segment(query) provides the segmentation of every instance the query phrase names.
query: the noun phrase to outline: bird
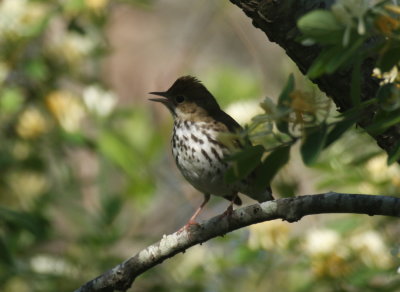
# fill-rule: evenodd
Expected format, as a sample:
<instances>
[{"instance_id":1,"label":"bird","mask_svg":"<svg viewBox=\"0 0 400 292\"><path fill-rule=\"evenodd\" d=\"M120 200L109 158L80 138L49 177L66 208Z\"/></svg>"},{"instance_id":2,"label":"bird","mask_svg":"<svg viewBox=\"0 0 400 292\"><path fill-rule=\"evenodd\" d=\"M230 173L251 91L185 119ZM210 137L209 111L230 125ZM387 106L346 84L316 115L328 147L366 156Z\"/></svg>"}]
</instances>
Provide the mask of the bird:
<instances>
[{"instance_id":1,"label":"bird","mask_svg":"<svg viewBox=\"0 0 400 292\"><path fill-rule=\"evenodd\" d=\"M236 133L242 130L241 126L229 115L221 109L216 99L196 77L190 76L182 76L176 80L168 90L163 92L148 92L162 98L150 98L149 100L160 103L167 107L172 115L174 121L171 142L172 153L178 168L183 176L192 186L203 194L203 201L191 217L186 225L197 224L196 217L200 214L212 195L225 198L231 202L225 213L231 213L233 209L233 204L241 206L242 202L238 194L239 192L259 202L273 200L271 188L267 185L262 189L254 187L254 175L250 174L249 177L233 183L226 182L225 177L230 165L226 158L232 153L227 146L220 142L219 136L223 133Z\"/></svg>"}]
</instances>

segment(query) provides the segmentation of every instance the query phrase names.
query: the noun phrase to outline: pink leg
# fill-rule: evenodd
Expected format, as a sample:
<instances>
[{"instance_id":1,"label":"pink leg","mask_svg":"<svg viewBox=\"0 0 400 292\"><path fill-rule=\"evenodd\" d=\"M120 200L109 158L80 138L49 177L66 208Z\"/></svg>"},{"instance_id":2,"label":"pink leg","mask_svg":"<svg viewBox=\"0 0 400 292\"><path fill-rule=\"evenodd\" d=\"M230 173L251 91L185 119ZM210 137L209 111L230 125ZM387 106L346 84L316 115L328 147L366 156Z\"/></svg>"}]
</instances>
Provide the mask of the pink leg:
<instances>
[{"instance_id":1,"label":"pink leg","mask_svg":"<svg viewBox=\"0 0 400 292\"><path fill-rule=\"evenodd\" d=\"M237 195L238 194L234 195L228 207L221 216L223 217L226 216L231 216L233 211L233 205L235 200L237 196Z\"/></svg>"},{"instance_id":2,"label":"pink leg","mask_svg":"<svg viewBox=\"0 0 400 292\"><path fill-rule=\"evenodd\" d=\"M202 203L198 209L195 212L186 224L181 228L180 228L178 232L180 232L187 228L191 225L198 225L198 224L195 220L196 218L201 212L204 206L206 205L210 198L210 194L203 194L204 198L203 202Z\"/></svg>"}]
</instances>

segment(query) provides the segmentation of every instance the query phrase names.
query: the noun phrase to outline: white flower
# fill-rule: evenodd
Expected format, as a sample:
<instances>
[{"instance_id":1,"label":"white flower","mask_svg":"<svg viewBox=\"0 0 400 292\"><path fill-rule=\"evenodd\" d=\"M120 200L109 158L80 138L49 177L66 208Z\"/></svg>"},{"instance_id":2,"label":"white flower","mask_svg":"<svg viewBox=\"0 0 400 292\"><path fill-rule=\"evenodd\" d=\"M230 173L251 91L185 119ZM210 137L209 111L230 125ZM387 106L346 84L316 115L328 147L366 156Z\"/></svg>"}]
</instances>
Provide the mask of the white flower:
<instances>
[{"instance_id":1,"label":"white flower","mask_svg":"<svg viewBox=\"0 0 400 292\"><path fill-rule=\"evenodd\" d=\"M399 78L399 71L397 66L393 66L393 67L390 71L382 73L380 69L379 68L375 68L374 67L372 76L376 77L383 80L380 82L380 86L381 85L392 83Z\"/></svg>"},{"instance_id":2,"label":"white flower","mask_svg":"<svg viewBox=\"0 0 400 292\"><path fill-rule=\"evenodd\" d=\"M114 93L110 91L106 91L102 89L98 86L93 85L86 88L83 93L83 99L85 104L89 111L93 112L98 115L104 117L110 114L115 107L116 103L117 103L117 99Z\"/></svg>"},{"instance_id":3,"label":"white flower","mask_svg":"<svg viewBox=\"0 0 400 292\"><path fill-rule=\"evenodd\" d=\"M225 110L228 114L232 116L239 124L244 124L250 121L252 117L256 116L258 114L264 113L263 112L259 105L259 102L255 100L251 100L249 101L241 101L230 104Z\"/></svg>"},{"instance_id":4,"label":"white flower","mask_svg":"<svg viewBox=\"0 0 400 292\"><path fill-rule=\"evenodd\" d=\"M362 260L368 265L373 265L381 267L388 267L390 263L390 258L388 249L385 245L379 233L370 230L353 236L349 242L350 247L356 251L358 251Z\"/></svg>"},{"instance_id":5,"label":"white flower","mask_svg":"<svg viewBox=\"0 0 400 292\"><path fill-rule=\"evenodd\" d=\"M47 12L47 6L41 3L32 1L22 0L3 0L0 4L0 36L10 36L19 35L21 36L28 35L32 32L32 28L43 19Z\"/></svg>"},{"instance_id":6,"label":"white flower","mask_svg":"<svg viewBox=\"0 0 400 292\"><path fill-rule=\"evenodd\" d=\"M27 0L3 0L0 4L0 34L2 35L11 31L17 31L20 26L20 21L24 13L25 8Z\"/></svg>"},{"instance_id":7,"label":"white flower","mask_svg":"<svg viewBox=\"0 0 400 292\"><path fill-rule=\"evenodd\" d=\"M46 48L50 53L65 59L68 63L74 64L80 61L88 55L95 48L97 44L97 40L93 36L89 35L82 35L78 33L68 31L60 19L54 18L50 24L46 37Z\"/></svg>"},{"instance_id":8,"label":"white flower","mask_svg":"<svg viewBox=\"0 0 400 292\"><path fill-rule=\"evenodd\" d=\"M332 230L328 229L314 229L307 233L304 245L305 251L312 255L324 255L329 254L335 251L339 246L340 239L340 235L336 232Z\"/></svg>"},{"instance_id":9,"label":"white flower","mask_svg":"<svg viewBox=\"0 0 400 292\"><path fill-rule=\"evenodd\" d=\"M66 262L61 258L57 258L52 256L44 255L37 255L31 259L30 264L32 268L32 270L36 272L37 273L47 274L60 275L69 275L74 274L73 271L73 267Z\"/></svg>"},{"instance_id":10,"label":"white flower","mask_svg":"<svg viewBox=\"0 0 400 292\"><path fill-rule=\"evenodd\" d=\"M382 154L383 155L376 156L368 161L366 165L366 169L369 173L371 177L374 181L381 182L385 180L395 179L400 177L400 168L397 164L393 164L389 166L387 164L386 159L386 155Z\"/></svg>"}]
</instances>

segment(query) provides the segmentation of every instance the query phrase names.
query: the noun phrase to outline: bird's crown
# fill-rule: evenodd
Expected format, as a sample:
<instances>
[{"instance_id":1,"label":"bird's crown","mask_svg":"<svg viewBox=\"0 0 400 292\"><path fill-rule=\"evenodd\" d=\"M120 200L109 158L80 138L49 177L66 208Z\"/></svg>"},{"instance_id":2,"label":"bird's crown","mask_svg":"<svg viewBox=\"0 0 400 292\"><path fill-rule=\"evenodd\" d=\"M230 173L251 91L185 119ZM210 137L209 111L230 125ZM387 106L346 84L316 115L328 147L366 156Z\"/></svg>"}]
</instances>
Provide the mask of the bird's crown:
<instances>
[{"instance_id":1,"label":"bird's crown","mask_svg":"<svg viewBox=\"0 0 400 292\"><path fill-rule=\"evenodd\" d=\"M229 115L222 111L214 97L198 79L192 76L184 76L179 78L178 78L168 90L164 92L150 92L150 94L161 96L164 98L152 98L150 100L162 103L170 110L175 119L209 122L217 121L221 124L223 128L230 131L234 131L240 129L240 125L232 118Z\"/></svg>"},{"instance_id":2,"label":"bird's crown","mask_svg":"<svg viewBox=\"0 0 400 292\"><path fill-rule=\"evenodd\" d=\"M211 114L221 110L217 102L213 96L201 82L196 78L192 76L185 76L178 78L168 90L164 92L154 92L150 93L153 94L165 97L165 99L153 99L151 100L161 102L168 107L174 116L179 116L180 113L187 116L189 115L207 114Z\"/></svg>"},{"instance_id":3,"label":"bird's crown","mask_svg":"<svg viewBox=\"0 0 400 292\"><path fill-rule=\"evenodd\" d=\"M204 85L195 77L188 75L187 76L183 76L177 79L173 84L168 91L175 92L189 92L189 93L193 90L206 89Z\"/></svg>"}]
</instances>

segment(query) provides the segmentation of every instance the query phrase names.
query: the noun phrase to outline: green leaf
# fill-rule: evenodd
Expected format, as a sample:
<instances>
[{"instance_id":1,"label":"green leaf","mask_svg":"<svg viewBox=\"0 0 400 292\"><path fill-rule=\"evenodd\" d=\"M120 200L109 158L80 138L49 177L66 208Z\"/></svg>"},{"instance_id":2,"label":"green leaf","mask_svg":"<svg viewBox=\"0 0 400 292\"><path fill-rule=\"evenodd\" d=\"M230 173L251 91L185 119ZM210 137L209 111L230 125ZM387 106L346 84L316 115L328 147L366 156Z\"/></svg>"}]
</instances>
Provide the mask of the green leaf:
<instances>
[{"instance_id":1,"label":"green leaf","mask_svg":"<svg viewBox=\"0 0 400 292\"><path fill-rule=\"evenodd\" d=\"M74 146L89 147L87 148L95 149L96 145L94 141L88 137L80 133L76 132L73 133L65 131L60 131L60 138L69 145Z\"/></svg>"},{"instance_id":2,"label":"green leaf","mask_svg":"<svg viewBox=\"0 0 400 292\"><path fill-rule=\"evenodd\" d=\"M320 54L314 61L308 70L307 75L310 79L314 79L325 73L327 64L334 61L335 60L339 57L343 50L340 46L335 46L328 49L323 50Z\"/></svg>"},{"instance_id":3,"label":"green leaf","mask_svg":"<svg viewBox=\"0 0 400 292\"><path fill-rule=\"evenodd\" d=\"M288 106L290 99L290 93L294 90L295 82L293 73L291 74L290 74L287 82L278 99L278 105L283 106Z\"/></svg>"},{"instance_id":4,"label":"green leaf","mask_svg":"<svg viewBox=\"0 0 400 292\"><path fill-rule=\"evenodd\" d=\"M354 118L345 119L335 124L331 131L328 133L324 147L325 149L329 146L343 135L347 130L353 126L356 121L356 117L352 117Z\"/></svg>"},{"instance_id":5,"label":"green leaf","mask_svg":"<svg viewBox=\"0 0 400 292\"><path fill-rule=\"evenodd\" d=\"M390 83L388 84L381 85L376 95L380 106L383 110L388 112L393 111L399 108L400 106L400 89L395 85Z\"/></svg>"},{"instance_id":6,"label":"green leaf","mask_svg":"<svg viewBox=\"0 0 400 292\"><path fill-rule=\"evenodd\" d=\"M85 1L83 0L69 0L71 1L67 1L64 5L64 9L68 12L76 13L82 11L85 7Z\"/></svg>"},{"instance_id":7,"label":"green leaf","mask_svg":"<svg viewBox=\"0 0 400 292\"><path fill-rule=\"evenodd\" d=\"M109 225L113 223L113 222L120 213L121 210L123 206L123 200L119 197L115 195L116 196L107 196L102 202L102 208L103 210L101 218L103 224L105 225Z\"/></svg>"},{"instance_id":8,"label":"green leaf","mask_svg":"<svg viewBox=\"0 0 400 292\"><path fill-rule=\"evenodd\" d=\"M300 30L305 36L325 44L329 43L333 44L338 42L336 41L341 39L342 31L344 29L337 20L331 11L323 10L315 10L303 16L298 20L297 25Z\"/></svg>"},{"instance_id":9,"label":"green leaf","mask_svg":"<svg viewBox=\"0 0 400 292\"><path fill-rule=\"evenodd\" d=\"M290 105L290 93L294 90L295 84L295 82L293 74L290 74L290 75L287 82L278 99L278 109L282 111L286 111L290 108L289 103ZM283 133L290 134L288 125L288 121L286 119L287 115L285 115L282 119L275 123L279 131Z\"/></svg>"},{"instance_id":10,"label":"green leaf","mask_svg":"<svg viewBox=\"0 0 400 292\"><path fill-rule=\"evenodd\" d=\"M283 146L278 148L271 152L268 156L256 170L256 177L257 179L255 184L257 188L261 188L266 185L270 185L271 182L277 173L289 160L291 145L287 146Z\"/></svg>"},{"instance_id":11,"label":"green leaf","mask_svg":"<svg viewBox=\"0 0 400 292\"><path fill-rule=\"evenodd\" d=\"M353 70L352 73L351 92L350 92L352 103L353 106L357 106L360 104L361 100L361 67L363 58L359 55L358 55L354 64Z\"/></svg>"},{"instance_id":12,"label":"green leaf","mask_svg":"<svg viewBox=\"0 0 400 292\"><path fill-rule=\"evenodd\" d=\"M25 70L28 76L33 79L37 81L42 81L46 79L50 73L44 61L39 59L40 60L33 60L30 62L26 64Z\"/></svg>"},{"instance_id":13,"label":"green leaf","mask_svg":"<svg viewBox=\"0 0 400 292\"><path fill-rule=\"evenodd\" d=\"M137 171L134 166L136 161L132 149L128 143L124 139L120 134L114 133L110 131L104 131L98 140L99 150L104 156L117 165L122 169L128 174L135 177Z\"/></svg>"},{"instance_id":14,"label":"green leaf","mask_svg":"<svg viewBox=\"0 0 400 292\"><path fill-rule=\"evenodd\" d=\"M400 123L400 113L397 109L397 111L393 111L388 113L383 112L384 114L378 116L376 120L369 126L364 129L372 135L376 135L381 133L385 131L390 127L396 124Z\"/></svg>"},{"instance_id":15,"label":"green leaf","mask_svg":"<svg viewBox=\"0 0 400 292\"><path fill-rule=\"evenodd\" d=\"M0 264L7 265L10 267L14 263L13 256L13 255L8 247L7 243L6 242L3 237L4 236L0 236L0 250L2 251L0 254Z\"/></svg>"},{"instance_id":16,"label":"green leaf","mask_svg":"<svg viewBox=\"0 0 400 292\"><path fill-rule=\"evenodd\" d=\"M20 109L22 104L24 100L23 94L19 89L15 88L4 88L0 96L0 108L3 112L8 114L12 114L16 112Z\"/></svg>"},{"instance_id":17,"label":"green leaf","mask_svg":"<svg viewBox=\"0 0 400 292\"><path fill-rule=\"evenodd\" d=\"M358 50L364 42L364 38L360 38L354 42L352 46L349 48L342 47L341 45L332 46L322 51L319 56L315 59L313 63L308 70L307 75L310 79L314 79L318 77L323 74L331 74L333 73L351 59L352 56L358 53L357 49Z\"/></svg>"},{"instance_id":18,"label":"green leaf","mask_svg":"<svg viewBox=\"0 0 400 292\"><path fill-rule=\"evenodd\" d=\"M303 140L303 144L301 146L300 150L302 158L304 163L309 166L313 164L317 159L325 144L327 136L327 126L324 122L323 124L315 127L305 128L305 136Z\"/></svg>"},{"instance_id":19,"label":"green leaf","mask_svg":"<svg viewBox=\"0 0 400 292\"><path fill-rule=\"evenodd\" d=\"M395 162L400 160L400 141L398 141L389 152L388 155L387 164L390 165L394 163Z\"/></svg>"},{"instance_id":20,"label":"green leaf","mask_svg":"<svg viewBox=\"0 0 400 292\"><path fill-rule=\"evenodd\" d=\"M11 225L15 228L18 228L29 231L29 232L38 237L43 237L47 229L48 225L46 221L41 217L34 214L26 213L28 212L17 211L4 207L0 207L0 222L6 222Z\"/></svg>"},{"instance_id":21,"label":"green leaf","mask_svg":"<svg viewBox=\"0 0 400 292\"><path fill-rule=\"evenodd\" d=\"M361 37L361 38L357 39L350 47L351 48L344 48L340 46L340 51L339 49L336 56L330 60L326 66L325 71L328 74L332 74L354 55L356 54L360 54L359 49L362 45L364 43L365 39Z\"/></svg>"},{"instance_id":22,"label":"green leaf","mask_svg":"<svg viewBox=\"0 0 400 292\"><path fill-rule=\"evenodd\" d=\"M253 146L246 148L230 157L226 160L233 161L232 166L228 170L225 176L226 182L231 183L246 177L260 164L261 158L265 150L263 146L257 145L258 146Z\"/></svg>"},{"instance_id":23,"label":"green leaf","mask_svg":"<svg viewBox=\"0 0 400 292\"><path fill-rule=\"evenodd\" d=\"M397 45L393 45L388 49L387 50L383 49L384 52L378 60L377 65L381 70L382 72L386 72L391 70L400 60L400 43L395 44Z\"/></svg>"}]
</instances>

